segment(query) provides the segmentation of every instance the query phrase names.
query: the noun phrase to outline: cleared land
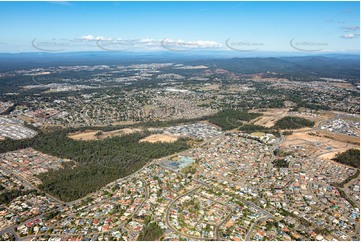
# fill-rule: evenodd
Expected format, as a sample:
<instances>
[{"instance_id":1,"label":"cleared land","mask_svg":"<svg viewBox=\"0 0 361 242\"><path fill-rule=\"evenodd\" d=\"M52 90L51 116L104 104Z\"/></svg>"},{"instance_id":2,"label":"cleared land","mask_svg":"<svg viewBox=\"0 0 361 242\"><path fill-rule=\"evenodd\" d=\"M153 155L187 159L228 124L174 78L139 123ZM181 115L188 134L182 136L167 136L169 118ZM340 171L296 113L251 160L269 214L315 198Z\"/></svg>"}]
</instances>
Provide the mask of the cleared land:
<instances>
[{"instance_id":1,"label":"cleared land","mask_svg":"<svg viewBox=\"0 0 361 242\"><path fill-rule=\"evenodd\" d=\"M216 83L212 84L203 86L200 88L199 89L199 90L206 91L215 90L219 90L221 86L220 84Z\"/></svg>"},{"instance_id":2,"label":"cleared land","mask_svg":"<svg viewBox=\"0 0 361 242\"><path fill-rule=\"evenodd\" d=\"M137 123L139 123L139 121L120 121L116 122L114 122L111 124L115 126L116 125L131 125Z\"/></svg>"},{"instance_id":3,"label":"cleared land","mask_svg":"<svg viewBox=\"0 0 361 242\"><path fill-rule=\"evenodd\" d=\"M17 118L23 121L30 123L35 122L33 118L25 116L17 116Z\"/></svg>"},{"instance_id":4,"label":"cleared land","mask_svg":"<svg viewBox=\"0 0 361 242\"><path fill-rule=\"evenodd\" d=\"M148 142L152 143L161 142L170 143L174 142L178 140L178 137L168 135L160 134L153 134L139 141L142 142Z\"/></svg>"},{"instance_id":5,"label":"cleared land","mask_svg":"<svg viewBox=\"0 0 361 242\"><path fill-rule=\"evenodd\" d=\"M338 133L330 132L323 130L319 130L321 131L317 131L318 135L328 138L338 141L342 142L347 143L358 145L360 144L360 140L359 137L350 136L343 134Z\"/></svg>"},{"instance_id":6,"label":"cleared land","mask_svg":"<svg viewBox=\"0 0 361 242\"><path fill-rule=\"evenodd\" d=\"M266 134L263 132L254 132L250 134L250 135L258 137L261 137Z\"/></svg>"},{"instance_id":7,"label":"cleared land","mask_svg":"<svg viewBox=\"0 0 361 242\"><path fill-rule=\"evenodd\" d=\"M330 160L334 158L336 155L337 154L340 152L343 152L344 151L348 149L346 148L344 148L343 151L341 150L337 151L338 152L333 152L321 155L321 156L318 157L321 159Z\"/></svg>"},{"instance_id":8,"label":"cleared land","mask_svg":"<svg viewBox=\"0 0 361 242\"><path fill-rule=\"evenodd\" d=\"M68 137L75 140L81 140L86 141L95 140L104 139L109 137L120 136L142 131L141 129L124 128L124 129L115 130L113 131L103 132L100 130L87 130L83 132L79 133L74 133L69 135ZM102 134L98 135L96 135L100 132Z\"/></svg>"},{"instance_id":9,"label":"cleared land","mask_svg":"<svg viewBox=\"0 0 361 242\"><path fill-rule=\"evenodd\" d=\"M263 115L252 122L253 124L258 125L264 126L269 128L273 126L278 120L284 117L288 114L288 109L267 109L266 111L262 111L252 110L249 112L255 112L262 113Z\"/></svg>"},{"instance_id":10,"label":"cleared land","mask_svg":"<svg viewBox=\"0 0 361 242\"><path fill-rule=\"evenodd\" d=\"M313 121L318 125L318 122L329 119L330 118L335 116L335 114L331 112L323 112L321 116L320 114L316 117L309 114L303 113L291 113L288 108L272 108L268 109L265 109L261 110L261 111L257 109L248 111L251 113L254 112L261 113L264 115L250 122L256 125L259 125L264 126L269 128L274 126L277 121L285 117L286 116L292 116L304 118Z\"/></svg>"},{"instance_id":11,"label":"cleared land","mask_svg":"<svg viewBox=\"0 0 361 242\"><path fill-rule=\"evenodd\" d=\"M327 159L329 160L333 158L336 153L345 151L351 148L358 148L358 145L343 142L331 139L326 137L314 135L314 132L295 132L291 135L285 136L285 141L281 146L299 146L303 147L305 152L311 155L317 154L323 159Z\"/></svg>"}]
</instances>

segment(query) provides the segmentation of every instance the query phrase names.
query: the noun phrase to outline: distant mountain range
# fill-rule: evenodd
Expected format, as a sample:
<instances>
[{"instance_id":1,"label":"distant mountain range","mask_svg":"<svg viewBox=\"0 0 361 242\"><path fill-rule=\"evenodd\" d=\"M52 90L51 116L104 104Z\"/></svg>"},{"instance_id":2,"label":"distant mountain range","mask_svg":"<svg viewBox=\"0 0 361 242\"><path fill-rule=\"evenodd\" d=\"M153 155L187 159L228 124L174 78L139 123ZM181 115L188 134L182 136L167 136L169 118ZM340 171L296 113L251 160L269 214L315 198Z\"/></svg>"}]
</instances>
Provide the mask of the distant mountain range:
<instances>
[{"instance_id":1,"label":"distant mountain range","mask_svg":"<svg viewBox=\"0 0 361 242\"><path fill-rule=\"evenodd\" d=\"M220 59L194 61L193 64L201 64L221 68L240 74L249 74L273 72L282 74L287 76L292 75L304 77L322 77L339 78L359 80L360 74L360 60L358 56L353 56L349 58L344 57L340 58L319 56L304 56L302 57L282 57L252 58L242 58Z\"/></svg>"},{"instance_id":2,"label":"distant mountain range","mask_svg":"<svg viewBox=\"0 0 361 242\"><path fill-rule=\"evenodd\" d=\"M247 74L271 72L281 73L285 75L310 76L337 78L343 78L355 80L359 80L360 74L360 56L353 54L317 54L311 56L304 53L293 54L281 52L265 52L253 53L252 56L257 54L261 57L252 57L248 56L232 58L228 57L232 52L209 52L205 51L201 52L194 51L190 52L105 52L97 52L39 53L35 52L31 53L0 53L0 71L40 67L45 67L63 65L109 65L143 63L172 62L180 62L197 65L201 64L217 68L222 68L240 74ZM276 56L270 57L271 53ZM246 53L242 55L252 55Z\"/></svg>"}]
</instances>

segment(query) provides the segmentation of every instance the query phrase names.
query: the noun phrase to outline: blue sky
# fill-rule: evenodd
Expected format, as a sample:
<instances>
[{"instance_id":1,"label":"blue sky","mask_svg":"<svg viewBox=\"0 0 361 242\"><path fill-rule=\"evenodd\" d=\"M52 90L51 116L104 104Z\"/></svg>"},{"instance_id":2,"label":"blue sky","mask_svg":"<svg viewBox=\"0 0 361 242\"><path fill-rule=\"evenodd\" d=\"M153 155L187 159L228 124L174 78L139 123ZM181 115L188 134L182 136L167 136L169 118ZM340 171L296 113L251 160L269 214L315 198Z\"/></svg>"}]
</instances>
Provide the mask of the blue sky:
<instances>
[{"instance_id":1,"label":"blue sky","mask_svg":"<svg viewBox=\"0 0 361 242\"><path fill-rule=\"evenodd\" d=\"M258 51L312 52L316 51L333 52L359 51L359 17L360 7L359 2L57 2L0 2L0 52L72 51L95 50L164 51L175 50L180 51L192 49Z\"/></svg>"}]
</instances>

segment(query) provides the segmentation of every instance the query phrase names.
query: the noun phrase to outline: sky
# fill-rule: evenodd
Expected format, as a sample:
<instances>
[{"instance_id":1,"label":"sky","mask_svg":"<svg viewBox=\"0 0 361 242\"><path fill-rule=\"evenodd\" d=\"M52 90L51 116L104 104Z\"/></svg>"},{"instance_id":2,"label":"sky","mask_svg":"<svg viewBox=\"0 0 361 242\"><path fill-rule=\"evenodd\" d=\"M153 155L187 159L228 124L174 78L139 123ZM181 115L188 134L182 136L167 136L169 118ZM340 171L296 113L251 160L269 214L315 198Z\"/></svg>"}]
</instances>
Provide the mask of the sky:
<instances>
[{"instance_id":1,"label":"sky","mask_svg":"<svg viewBox=\"0 0 361 242\"><path fill-rule=\"evenodd\" d=\"M303 52L307 53L322 52L359 52L360 41L359 37L360 29L360 2L354 2L0 2L0 52L38 52L105 51L182 51L204 50L250 52L254 51L287 52Z\"/></svg>"}]
</instances>

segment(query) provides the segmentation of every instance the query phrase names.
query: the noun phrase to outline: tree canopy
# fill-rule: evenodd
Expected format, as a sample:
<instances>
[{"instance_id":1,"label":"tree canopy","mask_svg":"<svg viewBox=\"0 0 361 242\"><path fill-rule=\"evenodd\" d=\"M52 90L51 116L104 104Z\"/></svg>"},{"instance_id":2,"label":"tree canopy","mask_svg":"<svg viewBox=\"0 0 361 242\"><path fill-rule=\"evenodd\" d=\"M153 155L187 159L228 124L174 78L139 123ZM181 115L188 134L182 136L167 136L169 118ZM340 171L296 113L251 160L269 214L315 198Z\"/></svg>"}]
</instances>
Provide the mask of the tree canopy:
<instances>
[{"instance_id":1,"label":"tree canopy","mask_svg":"<svg viewBox=\"0 0 361 242\"><path fill-rule=\"evenodd\" d=\"M21 141L9 140L1 141L0 152L5 152L23 148L31 147L44 153L52 155L61 158L69 159L75 162L75 166L70 162L64 164L64 168L59 170L51 170L45 173L38 174L42 182L39 188L59 198L64 201L71 201L82 197L94 191L115 180L126 176L133 173L142 168L145 164L154 159L166 156L189 148L186 139L180 139L173 143L160 143L138 142L143 138L151 134L148 132L142 132L100 140L88 141L79 141L68 138L66 132L60 130L46 133L42 132L32 139Z\"/></svg>"},{"instance_id":2,"label":"tree canopy","mask_svg":"<svg viewBox=\"0 0 361 242\"><path fill-rule=\"evenodd\" d=\"M359 169L360 167L360 150L358 149L350 149L342 153L338 153L333 159L335 161L339 163L351 166Z\"/></svg>"},{"instance_id":3,"label":"tree canopy","mask_svg":"<svg viewBox=\"0 0 361 242\"><path fill-rule=\"evenodd\" d=\"M296 129L306 127L313 127L315 123L315 122L309 120L304 118L299 117L287 116L278 120L273 127L277 129Z\"/></svg>"},{"instance_id":4,"label":"tree canopy","mask_svg":"<svg viewBox=\"0 0 361 242\"><path fill-rule=\"evenodd\" d=\"M262 115L263 114L257 113L250 113L246 111L242 111L238 110L229 109L227 110L223 110L212 116L208 119L210 122L219 126L224 130L228 130L233 129L238 127L242 125L241 121L247 121L247 122L258 117Z\"/></svg>"}]
</instances>

